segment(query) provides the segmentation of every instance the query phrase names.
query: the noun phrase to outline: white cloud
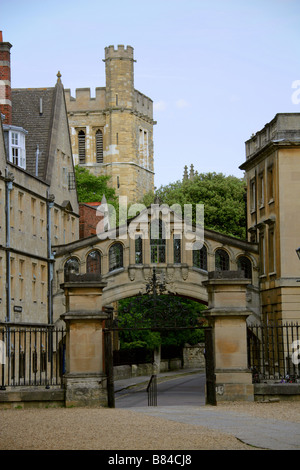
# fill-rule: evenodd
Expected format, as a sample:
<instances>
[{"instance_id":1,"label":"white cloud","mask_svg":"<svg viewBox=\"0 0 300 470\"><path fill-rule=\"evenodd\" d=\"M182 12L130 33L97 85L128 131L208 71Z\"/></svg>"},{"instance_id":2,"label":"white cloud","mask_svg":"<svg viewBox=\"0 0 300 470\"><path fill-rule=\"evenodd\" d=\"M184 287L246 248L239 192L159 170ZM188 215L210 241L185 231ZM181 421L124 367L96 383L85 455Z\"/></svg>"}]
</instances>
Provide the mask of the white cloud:
<instances>
[{"instance_id":1,"label":"white cloud","mask_svg":"<svg viewBox=\"0 0 300 470\"><path fill-rule=\"evenodd\" d=\"M189 106L189 104L186 100L182 99L180 99L176 101L176 107L180 109L185 108Z\"/></svg>"},{"instance_id":2,"label":"white cloud","mask_svg":"<svg viewBox=\"0 0 300 470\"><path fill-rule=\"evenodd\" d=\"M164 111L166 108L167 107L166 102L162 101L159 101L153 104L155 105L153 106L155 111Z\"/></svg>"}]
</instances>

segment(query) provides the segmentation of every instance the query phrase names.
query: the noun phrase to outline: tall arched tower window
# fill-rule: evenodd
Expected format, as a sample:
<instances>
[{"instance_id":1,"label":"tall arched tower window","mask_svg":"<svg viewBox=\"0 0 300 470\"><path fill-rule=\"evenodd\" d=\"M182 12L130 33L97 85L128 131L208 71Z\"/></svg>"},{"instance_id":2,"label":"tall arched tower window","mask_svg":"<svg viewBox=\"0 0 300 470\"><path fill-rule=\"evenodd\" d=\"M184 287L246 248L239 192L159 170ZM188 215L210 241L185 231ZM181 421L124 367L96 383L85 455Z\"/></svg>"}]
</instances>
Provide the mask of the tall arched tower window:
<instances>
[{"instance_id":1,"label":"tall arched tower window","mask_svg":"<svg viewBox=\"0 0 300 470\"><path fill-rule=\"evenodd\" d=\"M79 162L80 164L84 164L86 161L86 144L85 140L86 140L85 132L82 130L78 132L78 150Z\"/></svg>"},{"instance_id":2,"label":"tall arched tower window","mask_svg":"<svg viewBox=\"0 0 300 470\"><path fill-rule=\"evenodd\" d=\"M103 163L103 134L101 130L99 128L96 133L96 162L99 163Z\"/></svg>"},{"instance_id":3,"label":"tall arched tower window","mask_svg":"<svg viewBox=\"0 0 300 470\"><path fill-rule=\"evenodd\" d=\"M215 269L218 271L224 271L229 270L229 256L227 252L225 250L221 249L217 249L215 255Z\"/></svg>"}]
</instances>

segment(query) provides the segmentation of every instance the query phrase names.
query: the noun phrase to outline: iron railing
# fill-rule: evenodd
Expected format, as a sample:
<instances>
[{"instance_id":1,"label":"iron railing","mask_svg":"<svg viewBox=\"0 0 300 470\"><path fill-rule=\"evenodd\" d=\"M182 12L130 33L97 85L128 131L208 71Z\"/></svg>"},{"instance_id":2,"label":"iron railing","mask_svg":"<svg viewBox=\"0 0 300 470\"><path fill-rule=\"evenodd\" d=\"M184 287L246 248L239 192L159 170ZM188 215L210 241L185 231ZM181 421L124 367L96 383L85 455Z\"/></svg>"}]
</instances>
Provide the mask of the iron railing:
<instances>
[{"instance_id":1,"label":"iron railing","mask_svg":"<svg viewBox=\"0 0 300 470\"><path fill-rule=\"evenodd\" d=\"M293 323L287 324L276 323L270 324L253 325L248 327L248 367L252 370L253 382L256 383L263 381L296 382L300 377L300 370L299 361L297 357L297 352L300 348L300 325Z\"/></svg>"},{"instance_id":2,"label":"iron railing","mask_svg":"<svg viewBox=\"0 0 300 470\"><path fill-rule=\"evenodd\" d=\"M6 387L27 386L44 386L47 388L51 386L62 386L62 377L65 367L65 329L56 329L50 326L37 327L29 326L13 326L0 324L0 341L2 353L0 359L0 389L5 391Z\"/></svg>"},{"instance_id":3,"label":"iron railing","mask_svg":"<svg viewBox=\"0 0 300 470\"><path fill-rule=\"evenodd\" d=\"M148 406L157 406L157 376L154 374L153 374L150 379L146 390L148 395Z\"/></svg>"}]
</instances>

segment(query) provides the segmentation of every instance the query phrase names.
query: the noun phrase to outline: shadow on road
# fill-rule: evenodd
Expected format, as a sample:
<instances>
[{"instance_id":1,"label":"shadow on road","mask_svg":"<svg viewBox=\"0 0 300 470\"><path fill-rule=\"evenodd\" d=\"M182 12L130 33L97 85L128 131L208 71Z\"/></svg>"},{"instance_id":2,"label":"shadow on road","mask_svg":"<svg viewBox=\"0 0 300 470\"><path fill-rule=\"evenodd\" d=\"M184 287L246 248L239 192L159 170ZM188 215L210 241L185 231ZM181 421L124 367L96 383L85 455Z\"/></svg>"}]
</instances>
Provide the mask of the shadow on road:
<instances>
[{"instance_id":1,"label":"shadow on road","mask_svg":"<svg viewBox=\"0 0 300 470\"><path fill-rule=\"evenodd\" d=\"M193 374L174 378L161 379L163 380L157 384L157 406L205 406L205 374ZM147 384L144 383L118 392L115 395L115 408L124 408L148 406L148 399L146 390Z\"/></svg>"}]
</instances>

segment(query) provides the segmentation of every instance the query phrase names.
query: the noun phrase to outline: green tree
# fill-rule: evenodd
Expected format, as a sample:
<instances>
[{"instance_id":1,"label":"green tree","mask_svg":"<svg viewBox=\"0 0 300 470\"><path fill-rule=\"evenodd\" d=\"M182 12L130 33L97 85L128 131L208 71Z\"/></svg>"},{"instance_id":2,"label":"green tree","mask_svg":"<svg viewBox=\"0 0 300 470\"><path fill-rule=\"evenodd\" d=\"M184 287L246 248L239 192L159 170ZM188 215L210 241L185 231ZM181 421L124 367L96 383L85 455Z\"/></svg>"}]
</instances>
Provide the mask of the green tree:
<instances>
[{"instance_id":1,"label":"green tree","mask_svg":"<svg viewBox=\"0 0 300 470\"><path fill-rule=\"evenodd\" d=\"M120 328L125 328L119 332L120 348L125 349L140 347L146 347L150 349L154 349L161 345L166 345L183 346L186 342L192 345L204 340L204 334L202 329L182 329L172 330L171 325L186 326L198 326L205 321L203 315L203 311L206 307L201 303L177 296L169 295L159 295L155 298L150 295L141 295L134 298L119 300L118 311L118 324ZM154 330L161 326L167 328L164 330L153 331L153 326L155 326Z\"/></svg>"},{"instance_id":2,"label":"green tree","mask_svg":"<svg viewBox=\"0 0 300 470\"><path fill-rule=\"evenodd\" d=\"M182 181L178 181L165 186L160 187L155 194L150 193L145 196L143 202L146 206L153 202L157 196L161 204L165 203L171 207L174 204L179 204L183 208L184 204L193 204L194 213L194 218L196 204L204 204L204 227L213 230L245 240L246 234L245 204L244 199L246 184L244 180L233 176L225 176L223 173L208 173L196 174L193 179L187 179Z\"/></svg>"},{"instance_id":3,"label":"green tree","mask_svg":"<svg viewBox=\"0 0 300 470\"><path fill-rule=\"evenodd\" d=\"M115 206L117 205L117 197L114 188L111 188L108 184L111 176L103 176L105 175L97 176L93 175L89 170L83 167L77 165L75 168L75 174L77 189L78 201L83 203L92 202L101 202L104 194L108 204Z\"/></svg>"}]
</instances>

